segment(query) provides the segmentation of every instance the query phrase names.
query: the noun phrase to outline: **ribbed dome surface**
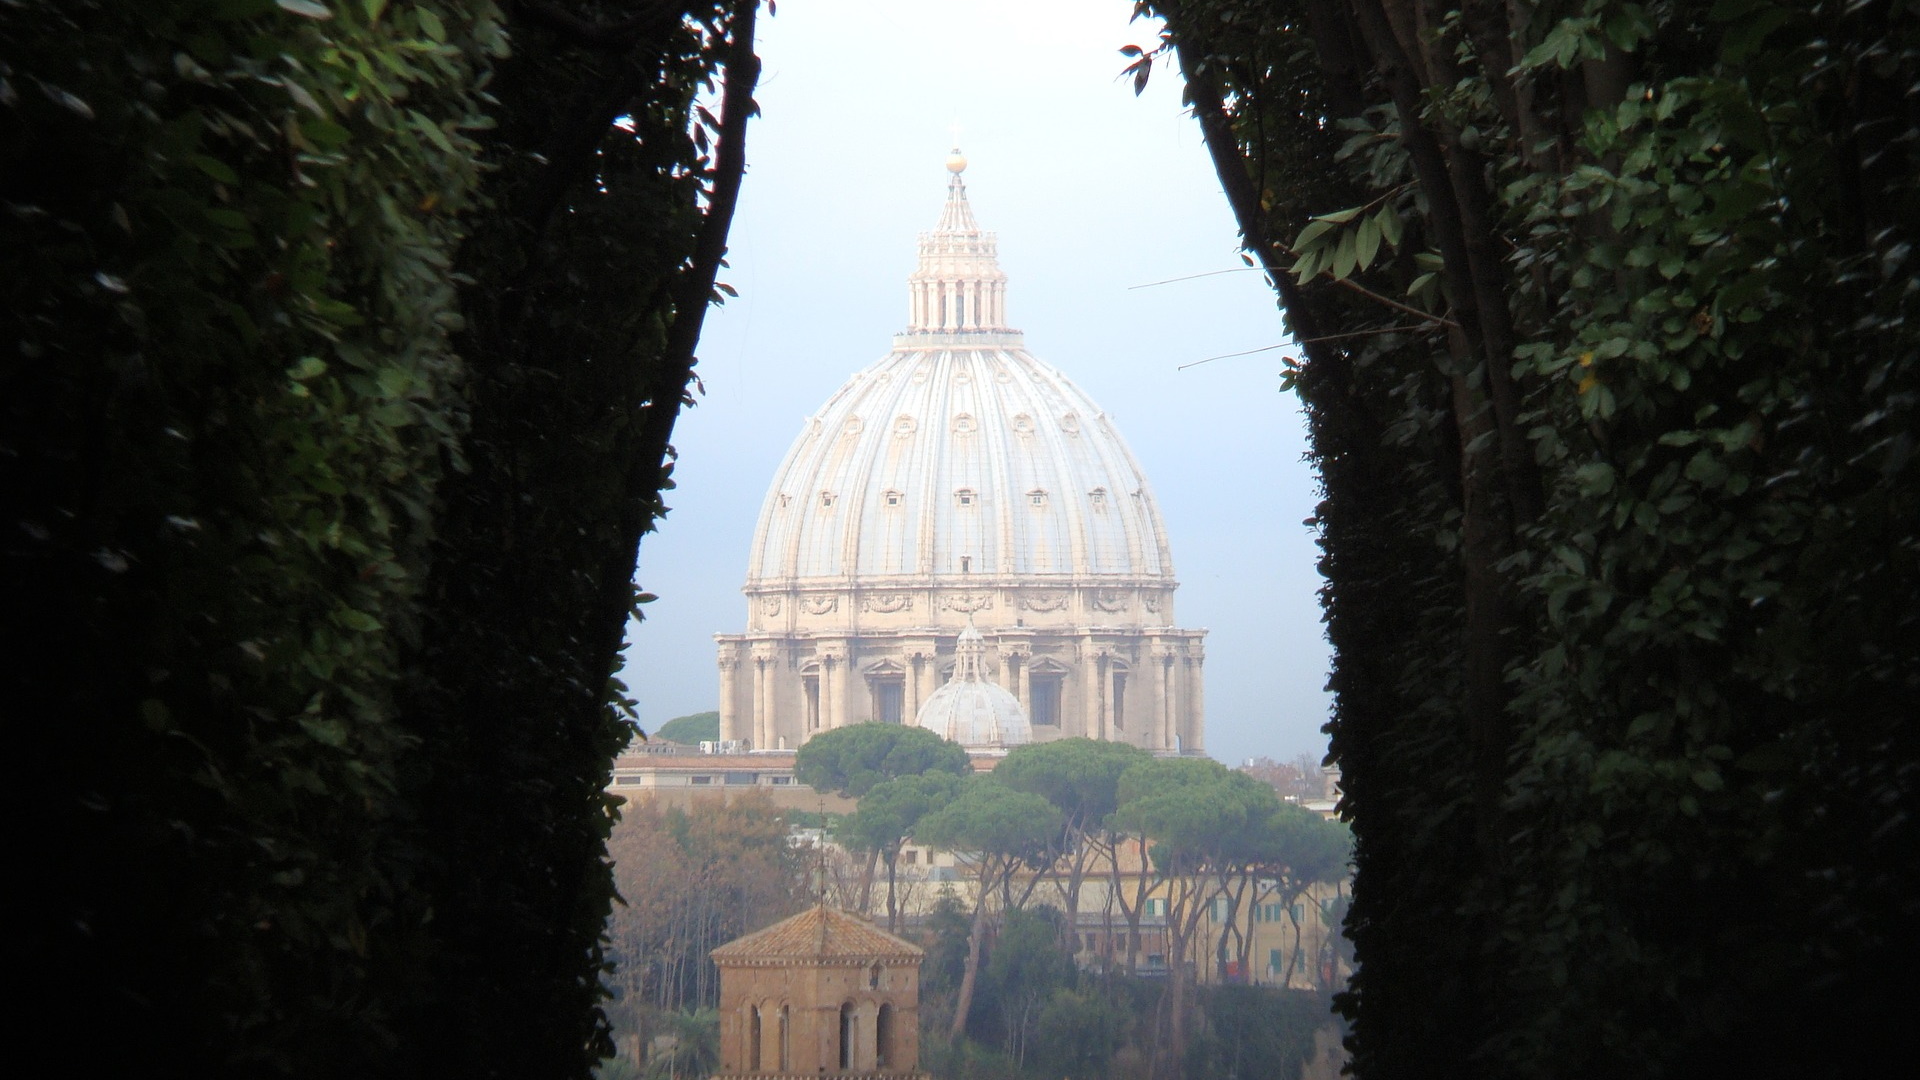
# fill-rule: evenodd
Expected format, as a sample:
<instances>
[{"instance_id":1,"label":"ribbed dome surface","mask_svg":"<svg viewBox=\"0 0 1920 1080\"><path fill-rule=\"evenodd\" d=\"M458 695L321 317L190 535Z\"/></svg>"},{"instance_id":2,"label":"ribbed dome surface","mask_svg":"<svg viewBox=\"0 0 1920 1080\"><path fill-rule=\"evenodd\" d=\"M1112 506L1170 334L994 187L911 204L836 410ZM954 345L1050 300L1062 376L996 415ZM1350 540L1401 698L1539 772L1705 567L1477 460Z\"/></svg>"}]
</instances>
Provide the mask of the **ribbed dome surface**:
<instances>
[{"instance_id":1,"label":"ribbed dome surface","mask_svg":"<svg viewBox=\"0 0 1920 1080\"><path fill-rule=\"evenodd\" d=\"M911 329L895 337L893 352L857 374L808 420L775 477L760 518L749 566L747 590L796 584L959 576L1109 575L1129 579L1170 579L1173 573L1165 532L1144 474L1109 419L1089 397L1055 369L1025 351L1021 334L1004 328L1004 276L998 271L992 234L978 230L956 174L938 229L921 237L921 269L913 275Z\"/></svg>"},{"instance_id":2,"label":"ribbed dome surface","mask_svg":"<svg viewBox=\"0 0 1920 1080\"><path fill-rule=\"evenodd\" d=\"M803 579L974 574L1172 576L1162 527L1143 473L1107 418L1067 379L1014 344L981 343L899 348L845 385L808 424L788 456L764 505L756 540L749 585Z\"/></svg>"}]
</instances>

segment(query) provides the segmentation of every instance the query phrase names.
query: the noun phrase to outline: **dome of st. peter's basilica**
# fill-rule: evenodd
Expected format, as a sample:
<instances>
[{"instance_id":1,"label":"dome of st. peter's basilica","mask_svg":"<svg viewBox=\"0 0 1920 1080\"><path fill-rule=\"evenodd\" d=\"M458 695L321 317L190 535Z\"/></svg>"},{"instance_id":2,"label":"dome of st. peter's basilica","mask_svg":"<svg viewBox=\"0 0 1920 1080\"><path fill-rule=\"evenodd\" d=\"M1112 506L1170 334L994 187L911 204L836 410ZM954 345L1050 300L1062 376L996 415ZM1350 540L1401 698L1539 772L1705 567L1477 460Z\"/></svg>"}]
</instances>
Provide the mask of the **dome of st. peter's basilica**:
<instances>
[{"instance_id":1,"label":"dome of st. peter's basilica","mask_svg":"<svg viewBox=\"0 0 1920 1080\"><path fill-rule=\"evenodd\" d=\"M975 223L960 174L967 162L954 151L946 204L935 229L919 238L919 266L909 278L909 324L883 359L855 375L806 422L768 490L749 557L747 633L720 636L721 737L762 749L793 748L820 730L870 720L948 727L960 691L940 696L947 676L1000 690L992 709L1019 715L940 732L981 751L1075 734L1124 741L1159 751L1197 751L1201 744L1203 632L1173 627L1173 568L1166 533L1145 475L1107 415L1063 374L1026 352L1022 333L1008 327L995 239ZM924 714L938 704L947 720Z\"/></svg>"}]
</instances>

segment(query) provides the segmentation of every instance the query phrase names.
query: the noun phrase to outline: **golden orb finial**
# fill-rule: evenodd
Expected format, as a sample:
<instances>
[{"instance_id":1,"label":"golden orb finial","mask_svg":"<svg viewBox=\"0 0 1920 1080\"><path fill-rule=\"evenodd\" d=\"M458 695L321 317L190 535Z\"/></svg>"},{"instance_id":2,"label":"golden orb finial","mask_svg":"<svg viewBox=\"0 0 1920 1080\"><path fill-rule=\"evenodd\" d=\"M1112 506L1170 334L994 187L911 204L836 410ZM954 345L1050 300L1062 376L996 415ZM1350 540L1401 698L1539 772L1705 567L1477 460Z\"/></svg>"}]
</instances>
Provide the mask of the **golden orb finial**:
<instances>
[{"instance_id":1,"label":"golden orb finial","mask_svg":"<svg viewBox=\"0 0 1920 1080\"><path fill-rule=\"evenodd\" d=\"M956 146L951 151L946 164L947 169L953 174L958 175L966 169L968 162L961 150Z\"/></svg>"}]
</instances>

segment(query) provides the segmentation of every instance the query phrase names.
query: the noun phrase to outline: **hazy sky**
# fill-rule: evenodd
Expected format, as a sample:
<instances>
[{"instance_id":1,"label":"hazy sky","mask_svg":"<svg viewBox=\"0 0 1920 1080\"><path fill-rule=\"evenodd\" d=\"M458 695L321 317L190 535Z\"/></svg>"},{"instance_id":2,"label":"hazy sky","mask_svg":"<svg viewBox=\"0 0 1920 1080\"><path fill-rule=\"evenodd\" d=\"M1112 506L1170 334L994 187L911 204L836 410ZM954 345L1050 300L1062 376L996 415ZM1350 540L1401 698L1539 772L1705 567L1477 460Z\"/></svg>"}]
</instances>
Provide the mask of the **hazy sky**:
<instances>
[{"instance_id":1,"label":"hazy sky","mask_svg":"<svg viewBox=\"0 0 1920 1080\"><path fill-rule=\"evenodd\" d=\"M1181 110L1178 73L1162 68L1140 99L1119 78L1122 44L1151 44L1156 26L1129 22L1128 0L784 0L776 17L761 16L761 112L749 135L749 168L723 277L741 296L710 313L698 355L707 396L678 422L679 484L660 532L644 540L637 581L662 597L633 631L628 663L644 726L716 706L714 633L742 631L747 613L740 590L759 507L776 468L806 419L854 372L880 359L905 321L916 234L935 225L944 196L951 125L960 124L969 194L981 227L998 232L1010 317L1034 355L1062 370L1110 414L1148 475L1169 531L1179 581L1175 625L1207 629L1207 750L1223 761L1324 751L1326 647L1319 622L1310 517L1316 496L1296 401L1278 392L1279 350L1178 369L1204 357L1277 345L1283 334L1271 292L1256 273L1231 273L1145 288L1146 283L1238 267L1235 228L1193 120Z\"/></svg>"}]
</instances>

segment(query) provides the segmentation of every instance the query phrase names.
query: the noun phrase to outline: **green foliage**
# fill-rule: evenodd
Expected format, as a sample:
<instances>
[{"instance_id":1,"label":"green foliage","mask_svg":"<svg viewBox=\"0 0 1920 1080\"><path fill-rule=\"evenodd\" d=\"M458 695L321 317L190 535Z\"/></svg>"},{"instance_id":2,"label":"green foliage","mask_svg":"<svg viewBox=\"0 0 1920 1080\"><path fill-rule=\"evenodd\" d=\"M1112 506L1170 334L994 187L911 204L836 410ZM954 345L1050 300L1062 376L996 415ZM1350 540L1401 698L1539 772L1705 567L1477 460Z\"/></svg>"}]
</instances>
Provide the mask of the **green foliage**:
<instances>
[{"instance_id":1,"label":"green foliage","mask_svg":"<svg viewBox=\"0 0 1920 1080\"><path fill-rule=\"evenodd\" d=\"M795 754L795 778L819 790L857 798L884 780L938 771L957 776L970 775L971 766L964 749L929 730L913 726L871 722L825 731L807 740Z\"/></svg>"},{"instance_id":2,"label":"green foliage","mask_svg":"<svg viewBox=\"0 0 1920 1080\"><path fill-rule=\"evenodd\" d=\"M661 1051L650 1056L641 1073L644 1080L668 1080L679 1077L704 1077L716 1071L720 1065L720 1021L716 1009L708 1008L687 1012L670 1014L661 1033Z\"/></svg>"},{"instance_id":3,"label":"green foliage","mask_svg":"<svg viewBox=\"0 0 1920 1080\"><path fill-rule=\"evenodd\" d=\"M981 973L981 987L971 1026L973 1033L998 1043L1018 1064L1026 1061L1043 1009L1056 994L1073 988L1078 973L1072 957L1061 945L1064 917L1057 907L1045 906L1006 911Z\"/></svg>"},{"instance_id":4,"label":"green foliage","mask_svg":"<svg viewBox=\"0 0 1920 1080\"><path fill-rule=\"evenodd\" d=\"M677 717L662 724L654 733L655 737L690 745L719 738L719 715L717 711L708 711Z\"/></svg>"},{"instance_id":5,"label":"green foliage","mask_svg":"<svg viewBox=\"0 0 1920 1080\"><path fill-rule=\"evenodd\" d=\"M1006 1053L966 1038L950 1039L935 1035L924 1040L922 1046L922 1068L931 1076L963 1078L967 1080L1022 1080L1022 1073L1017 1063Z\"/></svg>"},{"instance_id":6,"label":"green foliage","mask_svg":"<svg viewBox=\"0 0 1920 1080\"><path fill-rule=\"evenodd\" d=\"M628 622L650 597L631 586L639 542L666 510L675 417L692 396L694 354L744 167L744 139L756 77L753 0L635 5L563 0L514 6L514 53L487 85L497 123L483 135L488 199L456 261L465 326L455 339L468 369L470 466L442 484L441 537L427 589L429 615L407 676L406 709L435 752L405 779L435 857L422 883L433 895L437 932L456 945L435 955L417 1011L418 1051L444 1070L480 1075L579 1074L608 1048L597 1014L603 931L614 890L604 846L617 803L607 792L613 756L631 739L631 704L614 675ZM697 104L724 77L717 110Z\"/></svg>"},{"instance_id":7,"label":"green foliage","mask_svg":"<svg viewBox=\"0 0 1920 1080\"><path fill-rule=\"evenodd\" d=\"M1271 787L1208 758L1162 758L1145 760L1128 768L1118 782L1119 807L1114 816L1115 823L1146 836L1153 844L1151 851L1156 867L1168 876L1187 876L1231 858L1239 848L1251 845L1256 827L1278 813L1282 804Z\"/></svg>"},{"instance_id":8,"label":"green foliage","mask_svg":"<svg viewBox=\"0 0 1920 1080\"><path fill-rule=\"evenodd\" d=\"M1095 989L1056 989L1037 1013L1027 1051L1027 1061L1035 1073L1050 1077L1098 1077L1108 1075L1109 1064L1123 1041L1123 1030L1131 1018L1122 1008Z\"/></svg>"},{"instance_id":9,"label":"green foliage","mask_svg":"<svg viewBox=\"0 0 1920 1080\"><path fill-rule=\"evenodd\" d=\"M205 1074L350 1070L390 1053L430 901L406 891L419 860L397 834L401 765L420 739L397 710L394 687L415 634L441 479L462 461L461 366L448 341L461 320L448 270L479 195L485 76L506 49L499 13L489 0L444 0L399 8L190 1L131 4L9 3L0 13L0 181L10 211L0 225L0 444L10 532L5 569L9 627L32 633L8 643L5 713L23 719L40 823L35 877L51 883L42 917L26 920L42 1002L71 1001L70 981L117 1003L115 1028L154 1061Z\"/></svg>"},{"instance_id":10,"label":"green foliage","mask_svg":"<svg viewBox=\"0 0 1920 1080\"><path fill-rule=\"evenodd\" d=\"M1217 986L1201 991L1200 1004L1204 1020L1200 1034L1188 1051L1187 1076L1222 1078L1299 1078L1304 1065L1315 1053L1315 1034L1329 1023L1330 1001L1325 995L1304 991L1238 986Z\"/></svg>"},{"instance_id":11,"label":"green foliage","mask_svg":"<svg viewBox=\"0 0 1920 1080\"><path fill-rule=\"evenodd\" d=\"M1083 831L1097 828L1112 814L1118 803L1117 787L1121 775L1132 765L1148 758L1147 752L1130 744L1083 738L1072 738L1020 746L1009 752L993 771L994 778L1009 788L1042 796L1062 812L1072 827Z\"/></svg>"},{"instance_id":12,"label":"green foliage","mask_svg":"<svg viewBox=\"0 0 1920 1080\"><path fill-rule=\"evenodd\" d=\"M967 910L950 888L943 888L923 924L928 938L925 946L927 954L922 966L921 981L923 996L934 997L951 994L957 991L962 978L968 950L969 917Z\"/></svg>"},{"instance_id":13,"label":"green foliage","mask_svg":"<svg viewBox=\"0 0 1920 1080\"><path fill-rule=\"evenodd\" d=\"M1304 396L1326 495L1319 511L1337 714L1330 729L1358 849L1350 930L1360 971L1344 1000L1360 1075L1833 1074L1872 1066L1876 1032L1898 1027L1888 990L1914 961L1915 867L1920 745L1909 715L1920 694L1920 487L1914 474L1920 133L1906 104L1920 86L1920 22L1906 2L1507 5L1477 0L1443 12L1396 0L1156 2L1253 262L1269 270L1303 358L1285 377Z\"/></svg>"},{"instance_id":14,"label":"green foliage","mask_svg":"<svg viewBox=\"0 0 1920 1080\"><path fill-rule=\"evenodd\" d=\"M931 772L921 775L908 775L883 781L871 788L860 800L854 813L843 818L836 827L835 836L854 850L889 852L897 849L903 840L911 835L922 818L953 800L961 783L960 777L944 772Z\"/></svg>"},{"instance_id":15,"label":"green foliage","mask_svg":"<svg viewBox=\"0 0 1920 1080\"><path fill-rule=\"evenodd\" d=\"M962 781L952 773L935 771L923 774L900 776L875 784L860 800L855 812L838 822L834 834L853 851L878 852L887 865L887 907L889 932L896 931L899 913L897 899L897 861L902 846L924 817L953 801Z\"/></svg>"},{"instance_id":16,"label":"green foliage","mask_svg":"<svg viewBox=\"0 0 1920 1080\"><path fill-rule=\"evenodd\" d=\"M677 412L740 169L711 156L692 98L727 62L729 94L751 92L751 4L652 6L612 39L534 25L536 5L516 5L511 61L504 15L491 0L165 0L141 5L23 0L0 6L0 198L0 489L6 500L4 714L19 718L29 781L16 796L40 816L24 865L44 883L11 951L39 992L24 1022L60 1047L86 1018L65 1004L97 995L149 1071L207 1076L402 1074L433 1067L473 1075L583 1075L602 1048L598 938L612 890L601 845L613 818L606 771L629 730L609 705L636 543L657 510L671 414ZM734 152L751 100L728 110ZM563 356L520 349L533 336Z\"/></svg>"},{"instance_id":17,"label":"green foliage","mask_svg":"<svg viewBox=\"0 0 1920 1080\"><path fill-rule=\"evenodd\" d=\"M621 902L613 911L609 936L615 988L626 1009L645 1007L672 1013L718 1004L718 972L708 958L710 950L798 911L807 900L807 853L791 844L787 818L762 791L731 798L701 798L691 808L665 807L649 800L627 808L608 842Z\"/></svg>"},{"instance_id":18,"label":"green foliage","mask_svg":"<svg viewBox=\"0 0 1920 1080\"><path fill-rule=\"evenodd\" d=\"M921 819L913 835L922 842L949 851L1017 865L1044 867L1051 863L1052 844L1061 822L1061 813L1037 795L1015 791L994 781L990 775L966 778L951 801Z\"/></svg>"}]
</instances>

